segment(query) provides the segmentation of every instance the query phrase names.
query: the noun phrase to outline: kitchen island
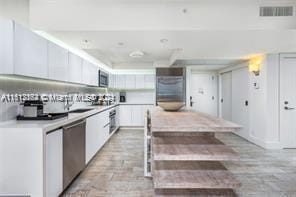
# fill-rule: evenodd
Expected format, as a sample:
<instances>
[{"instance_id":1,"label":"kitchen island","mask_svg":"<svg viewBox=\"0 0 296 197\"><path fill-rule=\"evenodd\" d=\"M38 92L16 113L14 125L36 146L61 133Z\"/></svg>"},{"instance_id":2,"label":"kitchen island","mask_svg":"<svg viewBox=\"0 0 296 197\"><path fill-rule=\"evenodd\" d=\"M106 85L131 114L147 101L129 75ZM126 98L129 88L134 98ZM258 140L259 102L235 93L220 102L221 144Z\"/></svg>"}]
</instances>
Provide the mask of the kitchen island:
<instances>
[{"instance_id":1,"label":"kitchen island","mask_svg":"<svg viewBox=\"0 0 296 197\"><path fill-rule=\"evenodd\" d=\"M228 191L241 185L223 165L220 161L238 160L239 157L237 153L217 139L215 137L215 133L226 132L234 132L242 127L229 121L186 109L176 112L168 112L156 107L151 113L151 120L147 122L152 126L146 131L151 132L151 173L156 195L163 195L184 194L197 195L214 192L218 190Z\"/></svg>"}]
</instances>

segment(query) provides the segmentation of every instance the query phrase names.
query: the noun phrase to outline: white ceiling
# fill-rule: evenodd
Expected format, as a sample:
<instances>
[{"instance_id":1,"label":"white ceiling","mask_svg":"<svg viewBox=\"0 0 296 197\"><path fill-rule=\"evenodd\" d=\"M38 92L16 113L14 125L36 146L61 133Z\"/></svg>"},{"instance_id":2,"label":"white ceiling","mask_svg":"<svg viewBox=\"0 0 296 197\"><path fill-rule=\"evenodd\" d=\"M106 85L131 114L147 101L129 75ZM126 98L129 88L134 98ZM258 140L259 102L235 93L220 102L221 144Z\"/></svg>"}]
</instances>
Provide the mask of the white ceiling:
<instances>
[{"instance_id":1,"label":"white ceiling","mask_svg":"<svg viewBox=\"0 0 296 197\"><path fill-rule=\"evenodd\" d=\"M202 66L206 65L219 67L228 65L239 60L244 59L256 54L284 52L296 52L296 17L271 17L259 18L259 6L266 5L291 5L296 7L296 0L171 0L71 0L30 0L30 25L36 29L46 31L60 39L85 51L109 65L115 68L150 68L159 62L169 65L178 60L187 65L193 64ZM142 50L145 54L143 58L135 59L129 57L129 53L136 50ZM162 38L168 39L167 43L160 43ZM88 43L83 42L88 39Z\"/></svg>"}]
</instances>

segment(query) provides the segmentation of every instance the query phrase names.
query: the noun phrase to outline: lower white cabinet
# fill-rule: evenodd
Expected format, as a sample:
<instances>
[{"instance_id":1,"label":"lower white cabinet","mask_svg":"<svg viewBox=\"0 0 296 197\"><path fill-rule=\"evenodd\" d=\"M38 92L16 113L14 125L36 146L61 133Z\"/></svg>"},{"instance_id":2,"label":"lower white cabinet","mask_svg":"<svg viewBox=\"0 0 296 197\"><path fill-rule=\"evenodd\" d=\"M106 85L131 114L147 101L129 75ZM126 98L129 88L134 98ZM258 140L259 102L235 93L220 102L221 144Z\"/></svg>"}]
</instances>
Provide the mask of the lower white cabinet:
<instances>
[{"instance_id":1,"label":"lower white cabinet","mask_svg":"<svg viewBox=\"0 0 296 197\"><path fill-rule=\"evenodd\" d=\"M119 123L120 126L132 126L132 106L130 105L120 105L119 110L119 114L120 118Z\"/></svg>"},{"instance_id":2,"label":"lower white cabinet","mask_svg":"<svg viewBox=\"0 0 296 197\"><path fill-rule=\"evenodd\" d=\"M88 163L96 153L102 143L103 143L101 138L100 140L100 114L96 114L98 115L94 115L86 119L86 163Z\"/></svg>"},{"instance_id":3,"label":"lower white cabinet","mask_svg":"<svg viewBox=\"0 0 296 197\"><path fill-rule=\"evenodd\" d=\"M46 135L46 196L48 197L59 196L63 190L63 130L61 129L52 132Z\"/></svg>"},{"instance_id":4,"label":"lower white cabinet","mask_svg":"<svg viewBox=\"0 0 296 197\"><path fill-rule=\"evenodd\" d=\"M149 105L133 104L127 105L129 104L119 105L119 117L120 115L119 121L119 125L122 126L144 126L144 114L148 109L152 109L153 107L153 105Z\"/></svg>"},{"instance_id":5,"label":"lower white cabinet","mask_svg":"<svg viewBox=\"0 0 296 197\"><path fill-rule=\"evenodd\" d=\"M105 143L109 138L109 110L106 111L102 112L92 116L86 119L86 164L90 161L97 152Z\"/></svg>"},{"instance_id":6,"label":"lower white cabinet","mask_svg":"<svg viewBox=\"0 0 296 197\"><path fill-rule=\"evenodd\" d=\"M130 125L135 126L144 126L144 119L143 106L141 105L132 105L132 115L131 120L132 118L132 124Z\"/></svg>"}]
</instances>

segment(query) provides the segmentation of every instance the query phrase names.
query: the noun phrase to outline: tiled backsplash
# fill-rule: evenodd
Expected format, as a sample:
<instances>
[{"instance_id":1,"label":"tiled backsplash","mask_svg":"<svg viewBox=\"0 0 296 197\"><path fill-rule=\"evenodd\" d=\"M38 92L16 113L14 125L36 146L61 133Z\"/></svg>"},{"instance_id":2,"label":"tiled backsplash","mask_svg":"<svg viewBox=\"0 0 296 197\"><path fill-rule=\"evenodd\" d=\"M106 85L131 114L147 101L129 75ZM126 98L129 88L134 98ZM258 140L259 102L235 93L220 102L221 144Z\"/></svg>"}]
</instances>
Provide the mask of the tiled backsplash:
<instances>
[{"instance_id":1,"label":"tiled backsplash","mask_svg":"<svg viewBox=\"0 0 296 197\"><path fill-rule=\"evenodd\" d=\"M30 94L28 93L35 94L67 94L68 92L87 93L91 94L104 93L104 90L96 88L84 87L70 84L54 83L56 82L34 80L18 79L2 77L0 75L0 97L4 94ZM0 102L0 122L7 121L15 119L19 112L19 103ZM59 102L53 103L47 102L44 108L44 112L56 112L64 110L64 103ZM76 107L79 105L87 105L87 103L75 103Z\"/></svg>"}]
</instances>

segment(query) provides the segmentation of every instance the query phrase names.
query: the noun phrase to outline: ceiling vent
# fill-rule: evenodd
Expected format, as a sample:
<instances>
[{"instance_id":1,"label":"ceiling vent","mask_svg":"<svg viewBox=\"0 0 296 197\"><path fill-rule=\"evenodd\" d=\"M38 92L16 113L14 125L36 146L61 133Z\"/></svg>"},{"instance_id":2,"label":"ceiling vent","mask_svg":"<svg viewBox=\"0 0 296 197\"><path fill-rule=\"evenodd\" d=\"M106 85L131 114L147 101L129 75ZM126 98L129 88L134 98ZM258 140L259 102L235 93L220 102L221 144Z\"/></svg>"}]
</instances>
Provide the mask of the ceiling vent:
<instances>
[{"instance_id":1,"label":"ceiling vent","mask_svg":"<svg viewBox=\"0 0 296 197\"><path fill-rule=\"evenodd\" d=\"M260 7L260 16L263 17L272 17L289 16L293 16L293 11L294 13L293 6L280 6L276 7L266 6L264 7Z\"/></svg>"}]
</instances>

